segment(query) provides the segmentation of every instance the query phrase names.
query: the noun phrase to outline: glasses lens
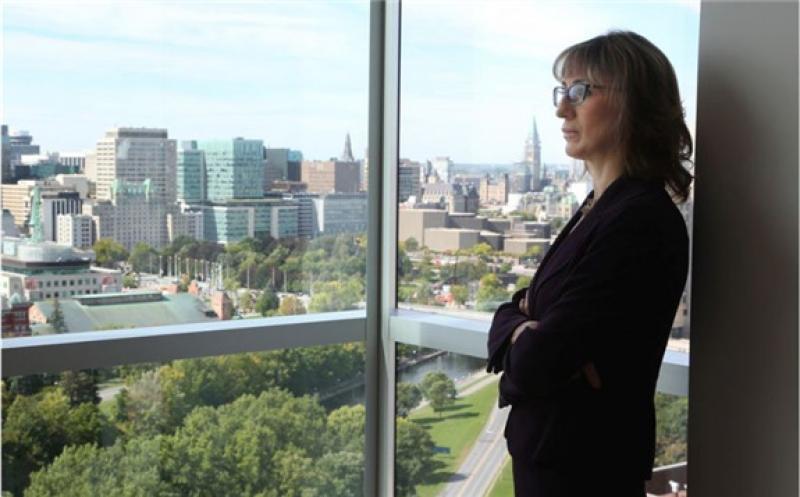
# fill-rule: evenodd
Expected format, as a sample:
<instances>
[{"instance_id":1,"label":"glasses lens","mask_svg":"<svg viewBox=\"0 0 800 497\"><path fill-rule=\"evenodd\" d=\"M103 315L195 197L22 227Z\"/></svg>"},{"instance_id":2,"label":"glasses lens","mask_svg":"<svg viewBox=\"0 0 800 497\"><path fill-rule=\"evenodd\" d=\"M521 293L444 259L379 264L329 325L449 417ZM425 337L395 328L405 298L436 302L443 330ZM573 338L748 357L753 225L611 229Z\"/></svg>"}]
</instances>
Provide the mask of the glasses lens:
<instances>
[{"instance_id":1,"label":"glasses lens","mask_svg":"<svg viewBox=\"0 0 800 497\"><path fill-rule=\"evenodd\" d=\"M568 99L570 103L574 105L579 104L585 99L586 93L586 85L582 83L578 83L569 87L567 91Z\"/></svg>"},{"instance_id":2,"label":"glasses lens","mask_svg":"<svg viewBox=\"0 0 800 497\"><path fill-rule=\"evenodd\" d=\"M564 97L566 93L566 88L564 87L555 87L553 91L553 103L555 107L558 107L561 101Z\"/></svg>"}]
</instances>

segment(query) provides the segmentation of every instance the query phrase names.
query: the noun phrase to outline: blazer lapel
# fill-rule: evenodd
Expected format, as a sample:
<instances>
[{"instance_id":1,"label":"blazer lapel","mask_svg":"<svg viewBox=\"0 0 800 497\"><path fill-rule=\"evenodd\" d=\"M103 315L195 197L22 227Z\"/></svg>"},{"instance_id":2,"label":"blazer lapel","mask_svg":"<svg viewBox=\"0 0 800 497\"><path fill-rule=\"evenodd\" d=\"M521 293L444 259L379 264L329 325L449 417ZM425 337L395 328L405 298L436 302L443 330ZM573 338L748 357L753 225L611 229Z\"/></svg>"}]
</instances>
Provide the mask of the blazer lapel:
<instances>
[{"instance_id":1,"label":"blazer lapel","mask_svg":"<svg viewBox=\"0 0 800 497\"><path fill-rule=\"evenodd\" d=\"M603 218L606 211L621 199L642 191L640 183L623 175L618 178L609 185L604 193L590 211L586 214L586 218L576 232L585 232ZM565 258L557 265L546 265L547 262L583 215L575 215L562 230L553 245L548 251L542 262L531 284L534 295L544 283L558 273L559 269L571 261L573 257ZM595 196L593 190L581 206L583 207L589 199Z\"/></svg>"}]
</instances>

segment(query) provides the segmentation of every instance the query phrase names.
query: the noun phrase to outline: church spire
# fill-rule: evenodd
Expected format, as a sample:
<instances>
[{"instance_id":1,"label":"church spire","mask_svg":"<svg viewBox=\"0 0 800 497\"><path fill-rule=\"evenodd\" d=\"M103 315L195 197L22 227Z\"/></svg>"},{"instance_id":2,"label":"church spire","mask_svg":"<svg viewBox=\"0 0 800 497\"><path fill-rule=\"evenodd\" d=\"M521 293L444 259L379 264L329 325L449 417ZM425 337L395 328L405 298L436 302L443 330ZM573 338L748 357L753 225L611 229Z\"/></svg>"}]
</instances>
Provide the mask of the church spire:
<instances>
[{"instance_id":1,"label":"church spire","mask_svg":"<svg viewBox=\"0 0 800 497\"><path fill-rule=\"evenodd\" d=\"M351 141L349 131L346 135L344 149L340 158L341 161L348 162L354 162L355 160L352 153Z\"/></svg>"}]
</instances>

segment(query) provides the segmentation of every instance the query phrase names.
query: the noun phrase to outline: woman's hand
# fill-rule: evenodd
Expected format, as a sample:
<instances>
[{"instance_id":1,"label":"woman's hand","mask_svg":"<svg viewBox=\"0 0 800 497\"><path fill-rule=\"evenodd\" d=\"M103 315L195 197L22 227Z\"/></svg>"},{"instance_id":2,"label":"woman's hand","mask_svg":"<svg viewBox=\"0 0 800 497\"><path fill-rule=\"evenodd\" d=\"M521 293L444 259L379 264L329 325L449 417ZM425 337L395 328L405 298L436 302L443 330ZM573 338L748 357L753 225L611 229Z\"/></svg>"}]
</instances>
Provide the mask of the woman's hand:
<instances>
[{"instance_id":1,"label":"woman's hand","mask_svg":"<svg viewBox=\"0 0 800 497\"><path fill-rule=\"evenodd\" d=\"M524 293L523 293L518 305L521 312L526 315L528 316L530 315L528 311L528 298L527 294L528 290L526 289Z\"/></svg>"}]
</instances>

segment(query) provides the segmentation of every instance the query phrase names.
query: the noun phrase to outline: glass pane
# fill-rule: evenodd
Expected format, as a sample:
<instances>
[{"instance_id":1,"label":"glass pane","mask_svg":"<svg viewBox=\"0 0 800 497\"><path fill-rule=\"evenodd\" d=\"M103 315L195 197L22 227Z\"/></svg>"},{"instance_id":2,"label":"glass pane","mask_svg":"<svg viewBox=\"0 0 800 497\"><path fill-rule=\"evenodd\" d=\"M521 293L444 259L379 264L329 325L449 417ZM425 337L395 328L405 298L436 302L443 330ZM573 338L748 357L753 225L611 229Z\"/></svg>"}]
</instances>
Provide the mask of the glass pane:
<instances>
[{"instance_id":1,"label":"glass pane","mask_svg":"<svg viewBox=\"0 0 800 497\"><path fill-rule=\"evenodd\" d=\"M695 126L699 2L616 4L605 2L586 2L556 5L537 1L505 3L477 1L456 8L449 2L404 2L402 24L397 293L398 307L489 320L499 304L508 301L515 290L528 286L548 249L594 186L583 162L569 158L552 101L552 64L557 55L568 46L614 29L632 30L648 38L668 56L676 72L687 124L693 137ZM670 493L669 480L685 484L686 414L687 398L658 394L656 401L658 423L656 473L648 488L655 493ZM465 485L476 478L470 468L459 468L466 459L450 466L434 466L433 475L421 475L416 488L420 495L449 495L445 485ZM484 449L490 468L486 487L470 487L462 495L513 496L510 465ZM688 354L690 289L687 285L674 318L668 348ZM688 201L679 205L691 237L693 200L691 191ZM494 430L484 422L484 437ZM398 389L398 412L402 400Z\"/></svg>"},{"instance_id":2,"label":"glass pane","mask_svg":"<svg viewBox=\"0 0 800 497\"><path fill-rule=\"evenodd\" d=\"M535 1L506 3L480 1L457 7L447 2L410 2L404 3L402 29L398 243L399 247L398 306L429 311L488 319L497 306L534 277L542 257L593 187L582 163L566 155L561 125L552 104L552 63L562 49L611 29L629 29L642 34L662 49L675 67L689 131L694 134L699 13L699 1L625 5L602 2L586 2L558 5ZM688 287L675 316L669 348L688 352L689 322ZM691 234L692 197L680 207Z\"/></svg>"},{"instance_id":3,"label":"glass pane","mask_svg":"<svg viewBox=\"0 0 800 497\"><path fill-rule=\"evenodd\" d=\"M400 496L471 495L480 496L486 491L506 457L506 445L502 433L507 410L497 410L497 377L485 373L485 360L442 351L397 344L397 398L396 493ZM417 440L417 446L426 447L422 454L413 446L404 443L406 437Z\"/></svg>"},{"instance_id":4,"label":"glass pane","mask_svg":"<svg viewBox=\"0 0 800 497\"><path fill-rule=\"evenodd\" d=\"M366 156L369 2L210 2L30 2L10 0L3 10L5 100L3 134L3 268L0 277L4 336L91 331L354 309L365 306Z\"/></svg>"},{"instance_id":5,"label":"glass pane","mask_svg":"<svg viewBox=\"0 0 800 497\"><path fill-rule=\"evenodd\" d=\"M3 458L2 491L18 496L81 497L91 495L165 495L250 496L261 495L350 497L362 494L364 429L363 376L365 363L363 342L321 347L283 350L176 361L163 364L139 364L103 369L3 378L2 442Z\"/></svg>"}]
</instances>

